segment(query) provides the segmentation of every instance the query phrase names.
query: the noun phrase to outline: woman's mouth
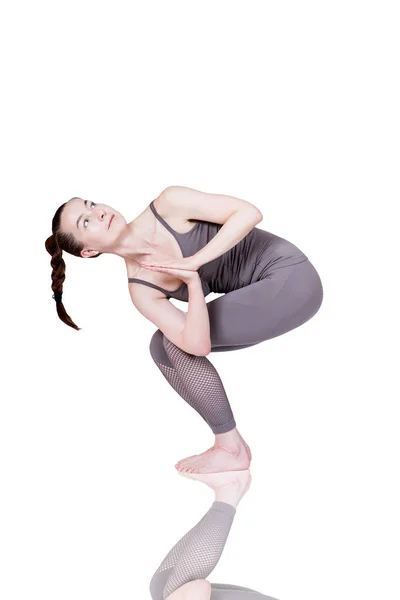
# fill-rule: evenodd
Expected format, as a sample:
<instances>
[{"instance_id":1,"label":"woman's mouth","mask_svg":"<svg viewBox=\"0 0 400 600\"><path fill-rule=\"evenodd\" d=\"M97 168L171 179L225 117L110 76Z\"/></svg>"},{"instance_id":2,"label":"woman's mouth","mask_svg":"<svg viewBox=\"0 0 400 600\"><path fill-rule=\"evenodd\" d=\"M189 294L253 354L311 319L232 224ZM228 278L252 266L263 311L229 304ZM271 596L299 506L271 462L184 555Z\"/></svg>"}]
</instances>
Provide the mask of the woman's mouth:
<instances>
[{"instance_id":1,"label":"woman's mouth","mask_svg":"<svg viewBox=\"0 0 400 600\"><path fill-rule=\"evenodd\" d=\"M113 214L110 219L108 228L110 228L111 223L114 217L114 214Z\"/></svg>"}]
</instances>

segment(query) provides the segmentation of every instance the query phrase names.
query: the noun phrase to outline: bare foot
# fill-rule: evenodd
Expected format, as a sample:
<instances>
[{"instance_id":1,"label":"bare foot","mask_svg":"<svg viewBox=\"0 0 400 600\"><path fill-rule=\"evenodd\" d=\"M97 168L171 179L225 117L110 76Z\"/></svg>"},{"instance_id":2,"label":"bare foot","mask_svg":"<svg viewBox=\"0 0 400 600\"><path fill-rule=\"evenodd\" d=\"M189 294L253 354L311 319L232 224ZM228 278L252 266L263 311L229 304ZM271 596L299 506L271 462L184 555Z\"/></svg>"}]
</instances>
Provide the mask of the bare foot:
<instances>
[{"instance_id":1,"label":"bare foot","mask_svg":"<svg viewBox=\"0 0 400 600\"><path fill-rule=\"evenodd\" d=\"M175 467L180 471L190 470L191 472L206 473L211 473L223 471L240 470L247 469L252 459L252 455L249 447L237 429L234 429L222 434L215 434L215 442L213 447L198 455L192 455L181 460L176 463Z\"/></svg>"},{"instance_id":2,"label":"bare foot","mask_svg":"<svg viewBox=\"0 0 400 600\"><path fill-rule=\"evenodd\" d=\"M179 474L187 478L199 481L207 485L215 491L215 499L221 501L227 502L236 507L249 488L251 481L250 469L245 470L203 474L197 473L180 472Z\"/></svg>"},{"instance_id":3,"label":"bare foot","mask_svg":"<svg viewBox=\"0 0 400 600\"><path fill-rule=\"evenodd\" d=\"M227 471L241 471L249 468L250 462L245 446L241 443L238 452L234 453L222 447L215 446L198 455L195 455L184 459L175 465L178 471L192 473L217 473Z\"/></svg>"},{"instance_id":4,"label":"bare foot","mask_svg":"<svg viewBox=\"0 0 400 600\"><path fill-rule=\"evenodd\" d=\"M242 442L246 449L246 451L248 455L249 461L253 460L252 459L252 454L250 448L243 438L239 432L238 433L240 438Z\"/></svg>"}]
</instances>

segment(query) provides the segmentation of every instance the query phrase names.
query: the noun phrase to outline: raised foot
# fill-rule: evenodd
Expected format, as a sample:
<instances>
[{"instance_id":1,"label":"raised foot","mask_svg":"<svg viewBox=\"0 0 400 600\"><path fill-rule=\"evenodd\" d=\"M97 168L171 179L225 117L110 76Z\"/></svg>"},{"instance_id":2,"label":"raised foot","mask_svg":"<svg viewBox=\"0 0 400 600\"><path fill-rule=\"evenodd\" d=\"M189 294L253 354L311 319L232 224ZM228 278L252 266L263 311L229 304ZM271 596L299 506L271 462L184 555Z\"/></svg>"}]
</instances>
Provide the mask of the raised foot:
<instances>
[{"instance_id":1,"label":"raised foot","mask_svg":"<svg viewBox=\"0 0 400 600\"><path fill-rule=\"evenodd\" d=\"M175 466L178 471L184 473L190 473L207 474L224 472L229 471L240 471L248 469L250 465L250 459L246 448L241 446L238 453L234 454L219 446L215 446L198 455L191 456L178 462Z\"/></svg>"}]
</instances>

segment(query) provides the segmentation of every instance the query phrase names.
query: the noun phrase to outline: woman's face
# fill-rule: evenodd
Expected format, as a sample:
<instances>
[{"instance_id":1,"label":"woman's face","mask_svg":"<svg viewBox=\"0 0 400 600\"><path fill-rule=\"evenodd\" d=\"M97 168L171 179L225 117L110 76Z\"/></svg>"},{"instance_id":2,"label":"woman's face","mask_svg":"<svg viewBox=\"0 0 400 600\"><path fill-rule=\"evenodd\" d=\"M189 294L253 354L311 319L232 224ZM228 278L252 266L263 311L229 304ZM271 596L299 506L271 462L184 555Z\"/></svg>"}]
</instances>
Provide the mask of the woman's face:
<instances>
[{"instance_id":1,"label":"woman's face","mask_svg":"<svg viewBox=\"0 0 400 600\"><path fill-rule=\"evenodd\" d=\"M62 213L60 226L62 231L66 233L72 233L76 239L84 244L84 248L81 253L83 257L89 257L101 252L105 252L112 249L120 235L126 226L126 222L123 216L117 211L108 205L102 204L98 204L89 200L75 198L67 202Z\"/></svg>"}]
</instances>

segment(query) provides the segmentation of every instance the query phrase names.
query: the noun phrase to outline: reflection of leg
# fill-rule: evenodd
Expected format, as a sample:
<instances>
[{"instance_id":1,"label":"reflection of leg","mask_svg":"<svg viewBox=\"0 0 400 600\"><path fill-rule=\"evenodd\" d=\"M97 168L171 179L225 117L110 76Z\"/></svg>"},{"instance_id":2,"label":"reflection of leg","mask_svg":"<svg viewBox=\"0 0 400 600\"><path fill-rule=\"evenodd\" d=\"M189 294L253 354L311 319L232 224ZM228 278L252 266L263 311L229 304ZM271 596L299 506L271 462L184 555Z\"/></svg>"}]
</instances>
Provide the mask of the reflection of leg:
<instances>
[{"instance_id":1,"label":"reflection of leg","mask_svg":"<svg viewBox=\"0 0 400 600\"><path fill-rule=\"evenodd\" d=\"M274 597L268 596L264 594L253 589L235 585L211 583L211 598L214 596L215 599L222 600L252 600L256 597L260 600L278 600Z\"/></svg>"},{"instance_id":2,"label":"reflection of leg","mask_svg":"<svg viewBox=\"0 0 400 600\"><path fill-rule=\"evenodd\" d=\"M170 551L162 562L153 576L150 585L150 590L153 600L162 600L186 583L198 579L205 579L213 570L218 562L224 547L237 509L233 505L215 500L209 510L195 526L181 538L178 542Z\"/></svg>"},{"instance_id":3,"label":"reflection of leg","mask_svg":"<svg viewBox=\"0 0 400 600\"><path fill-rule=\"evenodd\" d=\"M184 535L170 551L159 566L150 583L150 590L153 600L163 600L180 587L189 582L200 579L205 579L213 570L218 562L224 547L239 503L251 485L251 477L250 470L244 471L202 475L198 474L181 474L186 478L200 481L213 489L215 495L213 505L202 518L189 532Z\"/></svg>"},{"instance_id":4,"label":"reflection of leg","mask_svg":"<svg viewBox=\"0 0 400 600\"><path fill-rule=\"evenodd\" d=\"M213 583L211 584L213 589L230 590L234 590L247 591L263 595L259 592L250 588L245 587L231 584Z\"/></svg>"}]
</instances>

